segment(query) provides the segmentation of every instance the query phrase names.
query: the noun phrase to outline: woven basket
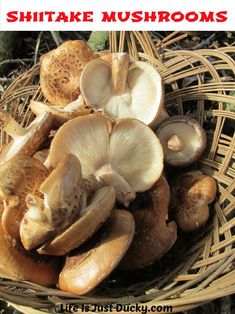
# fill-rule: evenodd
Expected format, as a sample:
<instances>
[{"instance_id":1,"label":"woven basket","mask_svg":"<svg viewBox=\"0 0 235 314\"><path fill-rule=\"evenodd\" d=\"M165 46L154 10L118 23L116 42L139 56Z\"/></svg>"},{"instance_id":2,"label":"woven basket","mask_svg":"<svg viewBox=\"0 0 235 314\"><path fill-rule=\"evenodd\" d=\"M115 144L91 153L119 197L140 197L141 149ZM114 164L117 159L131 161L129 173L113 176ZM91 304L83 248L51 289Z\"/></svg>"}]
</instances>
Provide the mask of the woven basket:
<instances>
[{"instance_id":1,"label":"woven basket","mask_svg":"<svg viewBox=\"0 0 235 314\"><path fill-rule=\"evenodd\" d=\"M235 271L234 267L235 251L235 142L234 125L235 113L229 109L235 106L235 97L230 92L235 90L235 47L228 47L217 49L209 49L193 51L166 49L171 44L185 37L185 34L173 33L159 42L154 41L147 32L110 32L110 48L111 52L120 51L128 51L131 57L149 62L157 68L165 85L165 107L170 114L186 114L194 117L203 125L207 132L208 142L206 153L197 165L204 173L213 176L218 184L218 194L215 202L211 207L211 213L209 223L204 228L184 239L182 235L170 252L158 262L144 270L139 271L132 274L117 271L88 296L78 297L61 291L55 288L47 288L26 282L17 282L6 279L0 280L0 298L12 303L24 313L35 313L32 308L37 309L36 313L51 312L62 304L107 304L111 303L124 304L139 304L147 305L150 314L152 305L158 305L158 312L166 312L165 306L172 306L172 312L179 312L193 308L217 298L235 293ZM28 107L29 99L44 100L38 82L39 67L36 65L15 80L6 91L1 99L0 108L8 111L23 125L27 125L32 121L33 116ZM1 131L1 145L5 144L9 139L5 133ZM91 309L89 313L94 313Z\"/></svg>"}]
</instances>

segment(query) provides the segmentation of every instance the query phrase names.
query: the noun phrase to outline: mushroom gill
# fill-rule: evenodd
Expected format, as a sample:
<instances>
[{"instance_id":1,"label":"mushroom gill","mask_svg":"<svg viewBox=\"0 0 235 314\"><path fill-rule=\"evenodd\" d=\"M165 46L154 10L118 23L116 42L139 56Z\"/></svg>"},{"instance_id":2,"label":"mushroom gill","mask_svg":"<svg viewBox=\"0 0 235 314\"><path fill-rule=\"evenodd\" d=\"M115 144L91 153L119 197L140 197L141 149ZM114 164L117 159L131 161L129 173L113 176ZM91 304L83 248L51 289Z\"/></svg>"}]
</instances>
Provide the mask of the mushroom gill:
<instances>
[{"instance_id":1,"label":"mushroom gill","mask_svg":"<svg viewBox=\"0 0 235 314\"><path fill-rule=\"evenodd\" d=\"M117 196L117 200L127 206L131 200L135 199L135 192L147 191L161 175L163 167L163 154L161 146L158 139L149 127L140 121L135 119L121 119L112 124L110 120L100 115L90 115L73 119L64 124L58 131L52 141L49 156L47 162L50 166L55 167L61 158L67 153L71 153L77 156L81 162L83 175L85 178L94 175L98 181L105 185L113 185Z\"/></svg>"}]
</instances>

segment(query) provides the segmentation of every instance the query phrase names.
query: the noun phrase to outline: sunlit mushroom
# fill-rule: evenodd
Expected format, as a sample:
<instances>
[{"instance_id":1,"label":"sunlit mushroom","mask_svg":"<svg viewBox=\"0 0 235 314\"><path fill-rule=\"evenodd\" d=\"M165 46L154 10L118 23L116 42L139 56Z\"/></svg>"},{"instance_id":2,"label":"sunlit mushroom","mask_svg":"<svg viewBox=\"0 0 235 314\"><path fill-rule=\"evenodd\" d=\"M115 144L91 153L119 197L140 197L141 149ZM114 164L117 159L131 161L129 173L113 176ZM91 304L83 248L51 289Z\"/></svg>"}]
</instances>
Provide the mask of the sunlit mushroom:
<instances>
[{"instance_id":1,"label":"sunlit mushroom","mask_svg":"<svg viewBox=\"0 0 235 314\"><path fill-rule=\"evenodd\" d=\"M69 120L74 118L78 116L85 115L90 113L90 109L86 107L85 106L84 101L81 95L80 95L78 99L72 102L65 106L59 106L53 105L49 103L42 102L31 100L30 103L30 107L33 113L37 116L42 115L47 112L49 112L53 114L54 119L53 126L56 128L60 127L63 124Z\"/></svg>"},{"instance_id":2,"label":"sunlit mushroom","mask_svg":"<svg viewBox=\"0 0 235 314\"><path fill-rule=\"evenodd\" d=\"M162 176L154 185L151 190L148 191L137 196L130 208L135 219L136 229L134 238L128 250L121 263L121 268L128 270L133 270L147 266L161 258L172 246L175 242L177 237L177 229L175 221L167 222L168 218L168 209L170 198L170 190L167 182L165 178Z\"/></svg>"},{"instance_id":3,"label":"sunlit mushroom","mask_svg":"<svg viewBox=\"0 0 235 314\"><path fill-rule=\"evenodd\" d=\"M80 75L86 63L96 57L94 53L84 41L75 40L73 41L67 41L62 44L56 49L50 51L42 56L40 62L40 82L43 93L50 103L60 106L65 106L78 98L80 94Z\"/></svg>"},{"instance_id":4,"label":"sunlit mushroom","mask_svg":"<svg viewBox=\"0 0 235 314\"><path fill-rule=\"evenodd\" d=\"M14 156L19 155L23 155L32 156L38 149L43 142L50 131L52 127L53 119L53 115L50 113L46 113L43 115L39 116L35 119L32 122L27 128L24 128L15 121L10 114L4 111L0 110L0 122L2 123L4 131L9 134L13 139L1 149L0 158L0 165L2 164Z\"/></svg>"},{"instance_id":5,"label":"sunlit mushroom","mask_svg":"<svg viewBox=\"0 0 235 314\"><path fill-rule=\"evenodd\" d=\"M126 205L135 198L135 192L140 192L148 190L155 183L162 173L163 165L163 154L161 146L158 139L150 128L138 120L134 119L121 119L112 124L110 120L99 115L90 115L76 118L65 123L58 131L52 141L49 156L47 162L48 166L55 167L61 158L68 153L72 153L78 157L82 166L82 171L84 178L94 175L98 181L105 185L111 185L114 187L118 201Z\"/></svg>"},{"instance_id":6,"label":"sunlit mushroom","mask_svg":"<svg viewBox=\"0 0 235 314\"><path fill-rule=\"evenodd\" d=\"M161 110L163 98L163 90L161 78L155 68L146 62L130 60L129 55L125 53L113 53L108 59L104 60L100 58L90 61L85 67L82 73L80 83L81 92L87 104L95 110L102 110L108 116L113 119L120 118L135 118L141 120L147 125L154 124Z\"/></svg>"},{"instance_id":7,"label":"sunlit mushroom","mask_svg":"<svg viewBox=\"0 0 235 314\"><path fill-rule=\"evenodd\" d=\"M60 289L78 295L82 295L87 293L93 289L111 273L116 267L122 258L129 246L134 236L135 224L132 214L124 210L114 210L103 228L106 228L99 242L96 246L86 250L79 254L67 257L66 263L59 277L59 285Z\"/></svg>"},{"instance_id":8,"label":"sunlit mushroom","mask_svg":"<svg viewBox=\"0 0 235 314\"><path fill-rule=\"evenodd\" d=\"M57 166L40 186L39 191L44 196L40 197L32 193L27 195L26 200L26 204L28 209L23 218L20 225L20 234L22 243L26 249L30 249L34 248L50 238L58 232L64 229L64 227L69 225L77 218L82 206L83 200L81 182L82 184L81 166L79 161L73 154L68 154Z\"/></svg>"},{"instance_id":9,"label":"sunlit mushroom","mask_svg":"<svg viewBox=\"0 0 235 314\"><path fill-rule=\"evenodd\" d=\"M176 219L177 224L184 232L188 232L193 231L199 228L204 225L207 221L209 217L209 204L215 199L217 187L216 186L216 181L212 177L205 175L199 170L194 170L182 174L178 176L172 181L171 186L171 209Z\"/></svg>"},{"instance_id":10,"label":"sunlit mushroom","mask_svg":"<svg viewBox=\"0 0 235 314\"><path fill-rule=\"evenodd\" d=\"M29 252L24 249L20 241L10 239L4 232L1 223L0 225L0 274L7 277L17 281L22 280L28 281L45 286L57 283L60 269L60 259L52 257L41 257L40 255L33 252ZM2 215L4 205L0 204L0 220Z\"/></svg>"},{"instance_id":11,"label":"sunlit mushroom","mask_svg":"<svg viewBox=\"0 0 235 314\"><path fill-rule=\"evenodd\" d=\"M162 145L164 153L164 158L165 162L172 166L187 166L198 160L204 151L206 146L206 134L204 130L198 122L194 119L188 116L172 116L165 119L157 126L156 133Z\"/></svg>"},{"instance_id":12,"label":"sunlit mushroom","mask_svg":"<svg viewBox=\"0 0 235 314\"><path fill-rule=\"evenodd\" d=\"M88 206L82 209L77 220L60 234L56 236L53 240L49 241L43 245L44 246L37 250L40 254L59 255L64 255L69 252L73 249L77 248L90 238L94 233L108 218L114 206L115 200L115 194L114 189L110 186L99 188L97 191L92 197L89 202Z\"/></svg>"},{"instance_id":13,"label":"sunlit mushroom","mask_svg":"<svg viewBox=\"0 0 235 314\"><path fill-rule=\"evenodd\" d=\"M4 205L4 211L2 217L2 225L5 233L12 237L16 239L20 239L19 230L20 223L24 215L26 210L26 206L25 199L27 194L31 193L39 195L38 189L43 180L48 176L48 172L47 168L39 161L31 157L23 156L15 156L0 166L0 198Z\"/></svg>"}]
</instances>

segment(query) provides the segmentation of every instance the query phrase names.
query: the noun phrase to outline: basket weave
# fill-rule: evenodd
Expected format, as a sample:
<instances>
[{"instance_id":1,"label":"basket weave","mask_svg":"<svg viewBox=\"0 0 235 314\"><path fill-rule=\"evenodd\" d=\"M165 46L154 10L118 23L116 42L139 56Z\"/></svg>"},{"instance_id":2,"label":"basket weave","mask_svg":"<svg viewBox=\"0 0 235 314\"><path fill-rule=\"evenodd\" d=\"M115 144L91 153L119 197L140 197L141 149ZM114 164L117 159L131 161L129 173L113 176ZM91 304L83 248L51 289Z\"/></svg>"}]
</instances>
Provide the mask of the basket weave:
<instances>
[{"instance_id":1,"label":"basket weave","mask_svg":"<svg viewBox=\"0 0 235 314\"><path fill-rule=\"evenodd\" d=\"M218 194L215 202L212 207L210 220L206 227L190 237L187 236L187 241L177 244L169 254L145 272L134 273L134 281L127 284L121 279L122 275L119 271L88 296L84 297L77 297L54 288L47 288L26 282L17 282L6 279L0 280L0 298L17 305L25 306L19 308L26 313L34 313L29 307L39 310L35 313L50 312L61 304L99 304L116 303L129 304L142 303L149 306L154 305L163 306L167 305L173 307L173 312L185 311L217 298L235 293L235 231L235 138L234 127L235 112L228 110L231 105L235 106L235 97L229 93L235 89L235 47L226 47L218 49L209 49L193 51L181 50L167 50L167 46L186 36L175 32L159 42L155 42L147 32L110 32L110 51L128 51L131 57L149 62L157 68L165 85L165 107L170 114L186 114L194 117L203 125L207 132L208 142L206 153L197 165L204 173L213 176L218 184ZM33 116L28 107L29 99L43 100L43 96L38 83L38 66L36 65L19 77L11 84L2 97L0 104L0 108L8 111L23 125L27 125L32 121ZM1 145L5 144L9 139L5 133L1 131Z\"/></svg>"}]
</instances>

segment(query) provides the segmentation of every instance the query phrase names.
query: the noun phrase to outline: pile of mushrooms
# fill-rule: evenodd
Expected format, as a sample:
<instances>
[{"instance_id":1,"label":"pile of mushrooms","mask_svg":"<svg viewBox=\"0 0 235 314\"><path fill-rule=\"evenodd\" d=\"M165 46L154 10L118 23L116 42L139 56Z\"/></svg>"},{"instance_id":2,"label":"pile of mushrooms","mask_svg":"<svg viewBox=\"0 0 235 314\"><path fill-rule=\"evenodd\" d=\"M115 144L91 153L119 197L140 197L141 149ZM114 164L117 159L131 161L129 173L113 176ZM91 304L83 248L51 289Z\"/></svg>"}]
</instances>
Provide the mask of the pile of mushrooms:
<instances>
[{"instance_id":1,"label":"pile of mushrooms","mask_svg":"<svg viewBox=\"0 0 235 314\"><path fill-rule=\"evenodd\" d=\"M10 114L0 110L0 119L3 128L13 139L0 150L0 212L1 216L0 233L1 250L0 255L0 273L15 280L25 280L44 285L57 284L60 289L78 295L86 294L97 286L118 266L123 270L135 270L152 264L169 251L177 239L177 225L185 232L193 231L205 224L209 216L209 205L216 196L216 184L214 179L198 171L186 173L182 167L192 165L202 155L206 144L205 132L196 120L186 116L169 117L163 105L163 84L160 76L154 67L145 62L132 60L127 53L114 53L98 57L83 41L69 41L42 56L40 63L40 83L46 102L31 100L30 107L36 116L27 129L17 123ZM180 167L182 174L178 179L167 178L168 167Z\"/></svg>"}]
</instances>

